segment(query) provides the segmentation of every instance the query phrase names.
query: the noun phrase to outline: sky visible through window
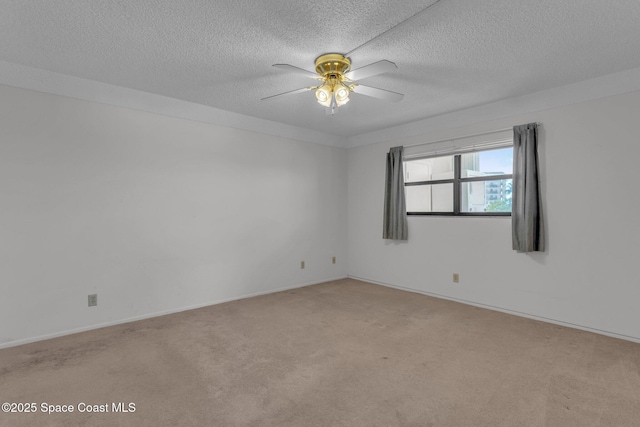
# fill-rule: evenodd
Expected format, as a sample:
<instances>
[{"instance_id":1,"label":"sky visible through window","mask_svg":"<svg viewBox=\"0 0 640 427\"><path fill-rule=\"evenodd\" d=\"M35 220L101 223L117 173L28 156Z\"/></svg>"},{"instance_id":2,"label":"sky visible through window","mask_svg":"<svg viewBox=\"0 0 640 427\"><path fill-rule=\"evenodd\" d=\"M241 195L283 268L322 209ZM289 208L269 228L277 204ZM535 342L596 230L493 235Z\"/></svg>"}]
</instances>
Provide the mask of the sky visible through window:
<instances>
[{"instance_id":1,"label":"sky visible through window","mask_svg":"<svg viewBox=\"0 0 640 427\"><path fill-rule=\"evenodd\" d=\"M479 152L479 169L483 172L500 172L504 174L512 174L513 162L513 149L511 147L504 149L499 149Z\"/></svg>"}]
</instances>

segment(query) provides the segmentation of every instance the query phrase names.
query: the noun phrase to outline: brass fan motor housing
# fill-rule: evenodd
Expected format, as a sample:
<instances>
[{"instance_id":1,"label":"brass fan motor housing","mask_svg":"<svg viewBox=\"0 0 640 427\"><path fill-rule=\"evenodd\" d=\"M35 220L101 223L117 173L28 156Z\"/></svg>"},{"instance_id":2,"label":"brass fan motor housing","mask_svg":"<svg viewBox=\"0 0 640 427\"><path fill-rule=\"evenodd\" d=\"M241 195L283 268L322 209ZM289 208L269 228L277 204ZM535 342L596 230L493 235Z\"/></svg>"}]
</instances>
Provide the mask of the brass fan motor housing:
<instances>
[{"instance_id":1,"label":"brass fan motor housing","mask_svg":"<svg viewBox=\"0 0 640 427\"><path fill-rule=\"evenodd\" d=\"M331 75L337 75L341 81L344 77L344 74L350 70L351 64L350 59L341 54L335 53L330 53L319 56L315 61L315 68L317 73L325 78L329 77Z\"/></svg>"}]
</instances>

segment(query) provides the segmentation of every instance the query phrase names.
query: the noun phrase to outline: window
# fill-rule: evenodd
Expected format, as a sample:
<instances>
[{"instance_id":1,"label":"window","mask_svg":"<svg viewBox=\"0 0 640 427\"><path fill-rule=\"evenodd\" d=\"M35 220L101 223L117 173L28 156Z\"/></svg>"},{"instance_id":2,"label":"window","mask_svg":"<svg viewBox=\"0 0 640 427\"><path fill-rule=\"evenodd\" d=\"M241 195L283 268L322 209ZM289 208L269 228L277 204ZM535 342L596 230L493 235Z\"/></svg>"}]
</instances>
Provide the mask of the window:
<instances>
[{"instance_id":1,"label":"window","mask_svg":"<svg viewBox=\"0 0 640 427\"><path fill-rule=\"evenodd\" d=\"M406 206L408 215L426 215L511 216L511 206L513 147L503 147L497 148L410 159L404 160Z\"/></svg>"}]
</instances>

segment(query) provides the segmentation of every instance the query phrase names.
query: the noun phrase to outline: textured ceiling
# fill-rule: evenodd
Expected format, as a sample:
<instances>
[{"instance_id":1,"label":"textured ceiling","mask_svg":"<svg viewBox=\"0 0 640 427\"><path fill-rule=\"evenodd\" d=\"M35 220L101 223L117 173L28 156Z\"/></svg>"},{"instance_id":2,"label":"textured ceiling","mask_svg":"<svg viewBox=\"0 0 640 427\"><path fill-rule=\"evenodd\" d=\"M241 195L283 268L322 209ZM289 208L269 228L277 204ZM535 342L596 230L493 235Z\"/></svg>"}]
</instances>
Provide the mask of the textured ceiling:
<instances>
[{"instance_id":1,"label":"textured ceiling","mask_svg":"<svg viewBox=\"0 0 640 427\"><path fill-rule=\"evenodd\" d=\"M327 0L273 0L262 2L243 0L54 0L50 1L0 0L0 60L17 64L175 98L251 116L348 137L613 73L640 67L640 1L636 0L441 0L426 11L359 48L368 41L430 5L435 0L367 0L349 1ZM406 94L404 100L395 104L356 94L335 116L326 116L311 91L261 102L263 97L311 85L313 80L271 67L276 63L287 63L313 71L316 56L329 52L347 53L357 47L350 56L354 69L385 58L397 64L397 72L371 77L361 83Z\"/></svg>"}]
</instances>

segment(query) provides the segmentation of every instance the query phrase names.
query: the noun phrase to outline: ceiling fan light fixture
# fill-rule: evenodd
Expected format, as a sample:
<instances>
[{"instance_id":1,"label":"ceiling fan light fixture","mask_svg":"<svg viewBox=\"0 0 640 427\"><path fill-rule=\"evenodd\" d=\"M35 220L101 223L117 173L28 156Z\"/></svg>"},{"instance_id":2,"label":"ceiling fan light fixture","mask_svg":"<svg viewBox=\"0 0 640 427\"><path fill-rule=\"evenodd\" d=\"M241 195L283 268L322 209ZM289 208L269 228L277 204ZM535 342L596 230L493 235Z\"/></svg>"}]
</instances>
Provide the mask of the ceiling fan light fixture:
<instances>
[{"instance_id":1,"label":"ceiling fan light fixture","mask_svg":"<svg viewBox=\"0 0 640 427\"><path fill-rule=\"evenodd\" d=\"M344 84L343 82L339 82L334 88L334 92L336 103L338 107L343 105L350 101L349 97L350 91L349 87Z\"/></svg>"},{"instance_id":2,"label":"ceiling fan light fixture","mask_svg":"<svg viewBox=\"0 0 640 427\"><path fill-rule=\"evenodd\" d=\"M351 63L349 59L342 54L332 53L319 56L315 61L316 67L316 72L322 76L323 83L316 91L316 98L321 105L328 107L334 105L338 107L345 104L349 101L349 87L343 83L344 78L344 74L350 70Z\"/></svg>"},{"instance_id":3,"label":"ceiling fan light fixture","mask_svg":"<svg viewBox=\"0 0 640 427\"><path fill-rule=\"evenodd\" d=\"M326 107L330 106L332 98L332 89L330 85L325 81L316 91L316 96L318 103Z\"/></svg>"}]
</instances>

